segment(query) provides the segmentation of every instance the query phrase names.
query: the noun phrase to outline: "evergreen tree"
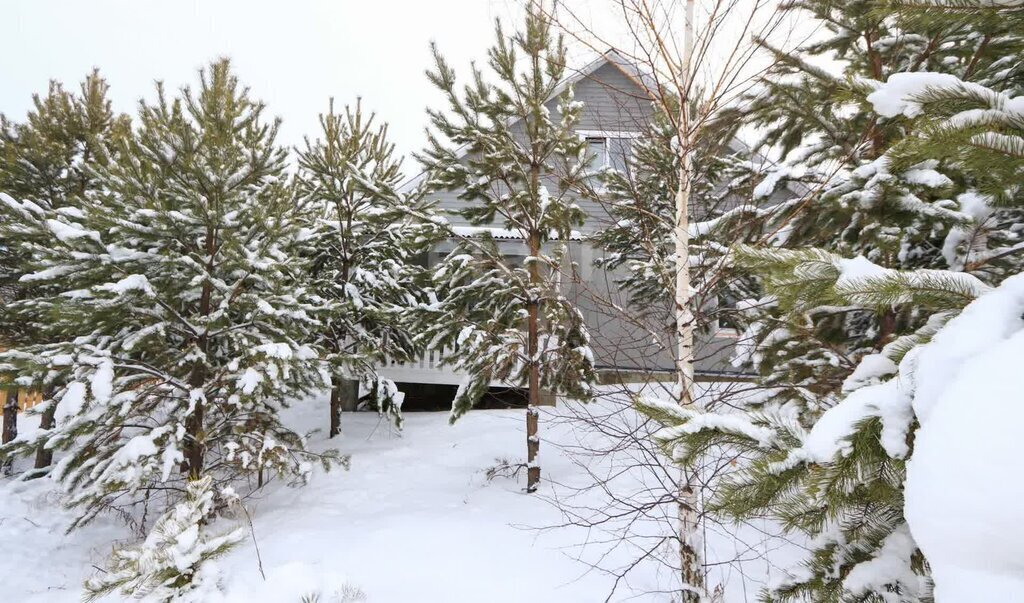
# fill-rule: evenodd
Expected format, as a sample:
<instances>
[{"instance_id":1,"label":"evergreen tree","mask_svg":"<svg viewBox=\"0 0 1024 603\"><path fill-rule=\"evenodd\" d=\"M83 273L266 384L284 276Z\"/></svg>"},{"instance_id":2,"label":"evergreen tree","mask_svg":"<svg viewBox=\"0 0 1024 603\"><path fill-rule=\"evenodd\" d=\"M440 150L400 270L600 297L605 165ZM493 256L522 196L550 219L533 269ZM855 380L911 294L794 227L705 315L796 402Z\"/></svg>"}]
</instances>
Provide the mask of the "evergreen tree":
<instances>
[{"instance_id":1,"label":"evergreen tree","mask_svg":"<svg viewBox=\"0 0 1024 603\"><path fill-rule=\"evenodd\" d=\"M250 477L257 487L271 474L300 484L308 478L316 461L329 466L337 454L308 452L305 436L286 427L278 416L284 405L323 386L318 351L302 343L322 328L316 303L294 285L305 265L292 253L301 225L285 170L286 152L274 143L279 123L264 120L263 108L233 76L227 61L218 61L201 73L198 91L186 88L172 101L158 85L156 102L139 104L138 129L120 144L110 163L96 170L100 189L80 208L57 208L46 202L16 201L3 195L0 233L28 258L31 271L21 281L40 285L40 294L13 304L12 314L44 326L45 343L21 346L0 356L0 368L26 374L60 374L59 385L48 403L56 403L54 429L18 439L0 449L5 457L25 453L41 444L63 453L52 474L66 489L68 505L79 510L73 528L111 507L129 511L137 504L161 510L182 498L188 481L211 476L216 487Z\"/></svg>"},{"instance_id":2,"label":"evergreen tree","mask_svg":"<svg viewBox=\"0 0 1024 603\"><path fill-rule=\"evenodd\" d=\"M535 491L540 478L538 416L541 391L587 399L593 377L593 361L582 316L560 291L560 274L566 264L568 245L585 216L573 199L586 180L587 153L585 142L573 132L583 106L573 100L572 88L559 89L566 72L566 53L562 39L553 35L551 22L540 7L530 4L522 31L507 36L500 23L496 27L496 45L488 52L488 64L499 80L491 83L474 67L471 84L458 92L454 73L435 48L436 69L428 75L448 100L449 112L430 111L434 131L422 160L429 173L428 189L457 191L464 204L458 214L482 230L460 234L461 244L437 266L432 278L438 300L423 311L423 339L429 346L451 348L448 361L467 374L453 402L452 421L460 417L482 397L492 381L526 385L530 399L527 410L528 492ZM521 265L506 261L487 228L496 224L526 241L527 255Z\"/></svg>"},{"instance_id":3,"label":"evergreen tree","mask_svg":"<svg viewBox=\"0 0 1024 603\"><path fill-rule=\"evenodd\" d=\"M239 528L217 535L206 534L206 523L214 517L218 501L214 491L212 476L205 477L187 482L185 497L155 521L153 529L143 542L135 546L115 550L104 573L85 581L86 601L92 602L114 592L133 599L144 595L148 600L161 602L180 601L185 594L197 601L211 596L217 589L217 574L208 562L221 556L244 538L244 532Z\"/></svg>"},{"instance_id":4,"label":"evergreen tree","mask_svg":"<svg viewBox=\"0 0 1024 603\"><path fill-rule=\"evenodd\" d=\"M749 343L741 356L759 371L763 392L738 413L723 408L705 415L649 403L642 408L668 426L660 437L685 464L713 448L742 457L742 470L726 479L708 508L729 518L772 517L788 529L811 537L812 546L802 569L764 595L765 600L862 601L930 601L928 568L907 527L902 510L905 463L912 451L915 419L906 401L880 395L877 388L896 389L898 380L888 379L909 350L932 337L951 316L1007 273L1014 271L1017 210L990 211L988 177L971 168L973 151L946 138L943 153L922 153L924 139L938 145L943 128L872 110L882 81L899 82L919 71L940 72L971 84L999 82L1000 89L1019 79L1019 65L1005 58L1021 52L1020 29L986 11L946 13L942 18L924 18L870 2L802 2L793 8L812 12L833 34L793 55L779 54L780 63L751 105L751 120L767 129L766 144L781 146L786 160L754 193L764 195L785 181L799 178L811 190L761 217L764 247L740 249L735 266L760 278L767 296L750 305ZM835 77L812 63L820 54L842 61L845 78ZM946 103L947 123L972 115L964 98ZM992 141L999 136L966 128L970 135Z\"/></svg>"},{"instance_id":5,"label":"evergreen tree","mask_svg":"<svg viewBox=\"0 0 1024 603\"><path fill-rule=\"evenodd\" d=\"M113 112L107 98L108 84L95 71L82 82L78 95L68 92L58 82L51 82L46 96L33 96L33 106L24 123L14 123L0 114L0 191L18 199L39 200L55 208L81 208L87 195L95 192L98 184L93 172L108 162L107 146L125 134L129 128L128 119ZM8 303L35 295L37 287L27 287L18 281L28 270L25 264L27 259L11 246L0 243L0 288L6 301L0 309L0 345L38 344L43 336L40 326L11 316L5 310ZM16 438L17 396L13 392L4 411L4 444ZM45 404L34 409L41 415L40 428L52 429L54 404ZM50 450L39 448L35 464L37 469L48 467L53 459ZM22 385L40 388L51 387L53 383L36 382Z\"/></svg>"},{"instance_id":6,"label":"evergreen tree","mask_svg":"<svg viewBox=\"0 0 1024 603\"><path fill-rule=\"evenodd\" d=\"M340 433L340 411L356 409L360 384L371 390L379 409L399 420L401 399L394 383L377 375L376 367L386 360L409 360L419 351L410 328L410 313L418 301L414 294L421 269L414 263L427 252L436 228L429 220L430 209L397 190L402 179L400 159L394 157L394 145L387 140L387 125L375 126L373 114L365 119L359 105L341 115L334 113L333 106L321 119L321 138L306 142L305 150L299 153L298 196L311 213L304 240L311 262L310 291L324 300L326 323L317 341L326 351L334 382L330 405L330 436Z\"/></svg>"}]
</instances>

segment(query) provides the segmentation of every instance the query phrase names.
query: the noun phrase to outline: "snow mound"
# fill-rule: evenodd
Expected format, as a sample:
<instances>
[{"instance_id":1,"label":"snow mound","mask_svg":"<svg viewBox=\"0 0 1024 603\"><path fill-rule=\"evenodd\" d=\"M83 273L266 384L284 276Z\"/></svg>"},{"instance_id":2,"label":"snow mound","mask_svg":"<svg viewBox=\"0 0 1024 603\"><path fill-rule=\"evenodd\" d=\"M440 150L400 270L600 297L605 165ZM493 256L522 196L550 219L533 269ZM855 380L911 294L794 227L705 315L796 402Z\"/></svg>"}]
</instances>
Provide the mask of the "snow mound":
<instances>
[{"instance_id":1,"label":"snow mound","mask_svg":"<svg viewBox=\"0 0 1024 603\"><path fill-rule=\"evenodd\" d=\"M964 603L986 601L1009 603L1024 600L1024 483L1020 461L1024 456L1024 371L1020 370L1024 351L1024 274L1009 278L1000 287L976 300L937 334L931 343L906 358L901 368L913 366L914 410L920 421L906 482L906 514L913 536L931 564L936 584L936 600L942 603Z\"/></svg>"}]
</instances>

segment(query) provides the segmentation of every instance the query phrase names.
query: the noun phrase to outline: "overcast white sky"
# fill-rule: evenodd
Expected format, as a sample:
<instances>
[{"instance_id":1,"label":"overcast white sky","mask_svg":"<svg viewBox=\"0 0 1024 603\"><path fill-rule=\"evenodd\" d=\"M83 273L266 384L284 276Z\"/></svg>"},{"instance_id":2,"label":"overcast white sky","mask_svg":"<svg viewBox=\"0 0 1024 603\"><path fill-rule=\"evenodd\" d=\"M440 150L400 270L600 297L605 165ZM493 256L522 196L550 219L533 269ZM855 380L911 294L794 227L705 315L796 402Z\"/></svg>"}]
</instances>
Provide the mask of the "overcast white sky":
<instances>
[{"instance_id":1,"label":"overcast white sky","mask_svg":"<svg viewBox=\"0 0 1024 603\"><path fill-rule=\"evenodd\" d=\"M318 113L325 110L332 95L340 105L362 97L364 105L391 123L392 138L403 153L421 146L426 106L438 102L422 72L431 64L428 43L435 39L452 62L464 74L471 59L482 59L493 37L493 19L512 15L518 2L510 0L3 0L3 32L0 36L0 111L20 121L31 104L31 93L45 91L49 79L58 79L73 88L95 65L109 81L115 109L131 113L138 98L152 95L154 79L163 79L172 89L194 81L197 69L217 56L230 56L242 80L267 104L271 113L283 117L282 143L297 144L303 135L316 133Z\"/></svg>"},{"instance_id":2,"label":"overcast white sky","mask_svg":"<svg viewBox=\"0 0 1024 603\"><path fill-rule=\"evenodd\" d=\"M49 79L57 79L73 89L94 66L99 68L110 84L113 103L117 111L134 113L137 99L153 96L153 82L161 78L171 90L196 80L196 70L219 56L230 56L240 77L274 114L284 118L280 142L291 145L301 144L303 135L317 135L319 113L326 110L329 96L340 106L362 96L364 107L390 123L391 137L403 155L422 147L426 106L443 106L423 73L432 63L428 43L435 39L458 73L465 77L470 60L485 61L485 52L493 41L493 22L496 17L517 22L522 0L2 0L0 41L0 111L13 119L22 120L35 92L45 92ZM562 0L581 20L609 35L622 36L622 14L611 9L614 3L597 0ZM580 48L569 58L575 65L593 52ZM732 35L727 30L721 37L728 47ZM674 16L664 24L676 28ZM417 170L410 160L406 173Z\"/></svg>"}]
</instances>

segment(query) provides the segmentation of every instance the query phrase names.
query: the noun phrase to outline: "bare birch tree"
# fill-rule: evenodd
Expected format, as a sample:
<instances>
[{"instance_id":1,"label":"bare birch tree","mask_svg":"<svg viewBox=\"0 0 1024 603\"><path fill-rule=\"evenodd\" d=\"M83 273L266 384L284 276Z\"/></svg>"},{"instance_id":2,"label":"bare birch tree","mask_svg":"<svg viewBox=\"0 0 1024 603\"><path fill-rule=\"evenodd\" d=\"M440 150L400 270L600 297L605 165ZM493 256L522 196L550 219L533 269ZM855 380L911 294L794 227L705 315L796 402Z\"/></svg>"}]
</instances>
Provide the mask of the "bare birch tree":
<instances>
[{"instance_id":1,"label":"bare birch tree","mask_svg":"<svg viewBox=\"0 0 1024 603\"><path fill-rule=\"evenodd\" d=\"M695 334L701 302L692 277L691 235L694 231L692 198L696 174L695 160L700 151L717 148L704 140L709 131L721 131L722 123L736 118L740 102L749 94L775 58L761 53L760 41L774 38L776 45L786 45L784 38L793 34L774 0L608 0L601 10L584 13L582 6L569 0L559 6L554 19L580 46L600 53L611 49L639 68L641 82L657 113L669 120L673 140L670 147L675 163L674 215L655 218L671 221L671 256L665 270L672 273L663 293L674 314L674 386L671 396L680 405L702 411L708 403L708 396L694 397ZM717 473L714 463L706 467L684 467L676 485L677 521L682 601L693 602L709 599L714 588L706 583L701 505L701 469ZM704 287L713 286L719 276L705 273L701 278Z\"/></svg>"}]
</instances>

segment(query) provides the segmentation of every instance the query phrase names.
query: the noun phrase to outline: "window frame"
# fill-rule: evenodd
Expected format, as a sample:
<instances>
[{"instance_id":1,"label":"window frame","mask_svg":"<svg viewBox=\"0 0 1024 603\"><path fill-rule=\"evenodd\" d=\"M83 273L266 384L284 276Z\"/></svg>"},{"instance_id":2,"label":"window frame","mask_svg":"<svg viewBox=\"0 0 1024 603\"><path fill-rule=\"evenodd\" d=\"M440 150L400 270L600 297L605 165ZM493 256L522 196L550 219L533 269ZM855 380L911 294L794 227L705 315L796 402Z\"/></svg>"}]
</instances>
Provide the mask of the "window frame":
<instances>
[{"instance_id":1,"label":"window frame","mask_svg":"<svg viewBox=\"0 0 1024 603\"><path fill-rule=\"evenodd\" d=\"M588 173L597 173L609 167L610 163L610 149L609 138L598 136L585 136L583 139L587 146L588 155L597 155L588 164ZM593 143L600 141L602 151L599 155L593 150Z\"/></svg>"},{"instance_id":2,"label":"window frame","mask_svg":"<svg viewBox=\"0 0 1024 603\"><path fill-rule=\"evenodd\" d=\"M601 164L595 172L612 166L611 157L611 140L628 140L632 141L641 138L643 134L643 132L623 131L590 130L582 129L576 132L579 137L585 142L592 140L602 140L604 149Z\"/></svg>"}]
</instances>

